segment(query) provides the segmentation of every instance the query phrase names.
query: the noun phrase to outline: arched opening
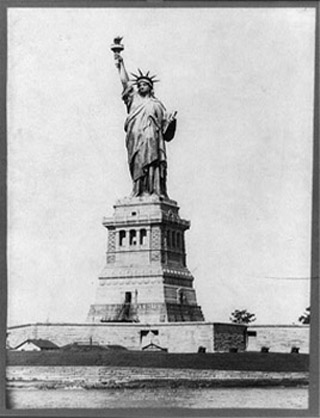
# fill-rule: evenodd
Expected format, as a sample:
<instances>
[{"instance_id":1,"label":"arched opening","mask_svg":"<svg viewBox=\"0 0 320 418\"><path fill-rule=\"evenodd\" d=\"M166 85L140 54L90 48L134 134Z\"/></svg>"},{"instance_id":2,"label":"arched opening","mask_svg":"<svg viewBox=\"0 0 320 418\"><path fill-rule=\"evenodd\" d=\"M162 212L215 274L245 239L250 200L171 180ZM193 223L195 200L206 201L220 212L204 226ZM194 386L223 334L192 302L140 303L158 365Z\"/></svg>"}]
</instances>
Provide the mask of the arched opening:
<instances>
[{"instance_id":1,"label":"arched opening","mask_svg":"<svg viewBox=\"0 0 320 418\"><path fill-rule=\"evenodd\" d=\"M130 304L132 299L132 293L130 292L125 292L125 302L126 304Z\"/></svg>"},{"instance_id":2,"label":"arched opening","mask_svg":"<svg viewBox=\"0 0 320 418\"><path fill-rule=\"evenodd\" d=\"M140 245L143 246L147 243L146 242L147 233L146 229L141 229L140 232Z\"/></svg>"},{"instance_id":3,"label":"arched opening","mask_svg":"<svg viewBox=\"0 0 320 418\"><path fill-rule=\"evenodd\" d=\"M186 300L186 297L184 293L183 289L179 288L181 289L178 289L178 303L181 305L185 304Z\"/></svg>"},{"instance_id":4,"label":"arched opening","mask_svg":"<svg viewBox=\"0 0 320 418\"><path fill-rule=\"evenodd\" d=\"M120 230L119 233L119 246L123 246L125 245L126 231L122 230Z\"/></svg>"},{"instance_id":5,"label":"arched opening","mask_svg":"<svg viewBox=\"0 0 320 418\"><path fill-rule=\"evenodd\" d=\"M130 230L130 239L129 241L130 245L135 246L137 242L136 241L136 230Z\"/></svg>"},{"instance_id":6,"label":"arched opening","mask_svg":"<svg viewBox=\"0 0 320 418\"><path fill-rule=\"evenodd\" d=\"M176 245L176 235L175 231L172 231L172 247L174 247L175 249Z\"/></svg>"},{"instance_id":7,"label":"arched opening","mask_svg":"<svg viewBox=\"0 0 320 418\"><path fill-rule=\"evenodd\" d=\"M168 229L166 234L167 240L167 247L171 247L171 231L169 230Z\"/></svg>"},{"instance_id":8,"label":"arched opening","mask_svg":"<svg viewBox=\"0 0 320 418\"><path fill-rule=\"evenodd\" d=\"M176 240L177 246L180 250L181 247L181 236L180 232L177 232L176 236Z\"/></svg>"}]
</instances>

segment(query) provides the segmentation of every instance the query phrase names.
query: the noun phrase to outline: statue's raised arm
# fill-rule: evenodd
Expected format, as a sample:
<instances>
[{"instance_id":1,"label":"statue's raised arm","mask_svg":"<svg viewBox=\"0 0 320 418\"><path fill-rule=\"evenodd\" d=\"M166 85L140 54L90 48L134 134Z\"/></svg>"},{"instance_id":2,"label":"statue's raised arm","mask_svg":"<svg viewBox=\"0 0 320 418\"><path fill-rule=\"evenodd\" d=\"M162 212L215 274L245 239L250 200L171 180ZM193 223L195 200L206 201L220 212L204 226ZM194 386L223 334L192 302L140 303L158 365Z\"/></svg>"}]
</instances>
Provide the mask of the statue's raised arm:
<instances>
[{"instance_id":1,"label":"statue's raised arm","mask_svg":"<svg viewBox=\"0 0 320 418\"><path fill-rule=\"evenodd\" d=\"M134 79L130 80L124 65L121 53L124 47L121 43L122 38L118 37L114 39L114 44L111 46L124 90L122 93L122 98L126 104L128 115L125 122L126 139L126 143L130 173L133 181L133 187L132 196L157 195L162 198L168 198L166 188L167 162L165 142L169 141L174 137L176 126L176 112L168 115L164 105L155 97L153 86L156 81L155 76L149 76L149 71L145 74L138 68L138 75L132 74Z\"/></svg>"},{"instance_id":2,"label":"statue's raised arm","mask_svg":"<svg viewBox=\"0 0 320 418\"><path fill-rule=\"evenodd\" d=\"M115 39L114 37L114 42L111 47L111 49L114 53L115 64L118 69L120 77L120 79L124 88L124 89L128 87L129 77L124 65L123 59L121 55L121 51L123 51L124 47L121 43L122 37L116 37Z\"/></svg>"}]
</instances>

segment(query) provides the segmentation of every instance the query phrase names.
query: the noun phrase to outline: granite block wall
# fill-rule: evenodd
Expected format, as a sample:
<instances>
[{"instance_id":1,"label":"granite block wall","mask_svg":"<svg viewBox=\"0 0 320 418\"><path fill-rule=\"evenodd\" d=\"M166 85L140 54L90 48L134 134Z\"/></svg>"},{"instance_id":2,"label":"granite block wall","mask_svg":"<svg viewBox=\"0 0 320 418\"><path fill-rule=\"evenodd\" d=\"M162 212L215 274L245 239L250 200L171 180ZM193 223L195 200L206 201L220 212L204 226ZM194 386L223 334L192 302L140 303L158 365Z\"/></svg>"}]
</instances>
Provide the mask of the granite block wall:
<instances>
[{"instance_id":1,"label":"granite block wall","mask_svg":"<svg viewBox=\"0 0 320 418\"><path fill-rule=\"evenodd\" d=\"M132 350L140 350L151 342L171 352L197 352L200 345L205 347L207 352L213 352L214 343L213 323L185 323L177 323L155 324L151 325L118 323L68 324L36 324L23 327L10 327L8 339L9 343L12 348L29 338L38 338L47 339L60 346L76 342L84 344L94 344L109 345L118 344Z\"/></svg>"},{"instance_id":2,"label":"granite block wall","mask_svg":"<svg viewBox=\"0 0 320 418\"><path fill-rule=\"evenodd\" d=\"M270 352L290 352L293 346L299 347L301 353L309 353L309 339L310 329L309 325L252 325L248 327L248 344L247 351L260 351L262 347L268 347ZM257 336L249 335L253 333Z\"/></svg>"},{"instance_id":3,"label":"granite block wall","mask_svg":"<svg viewBox=\"0 0 320 418\"><path fill-rule=\"evenodd\" d=\"M12 349L28 338L39 338L48 339L60 346L75 342L86 344L92 343L105 345L112 344L123 345L129 349L140 350L151 342L162 347L167 348L169 352L197 352L200 346L205 347L207 352L220 351L228 351L232 348L236 348L240 351L244 350L247 341L247 351L260 351L263 346L269 347L271 352L290 352L293 346L299 347L301 353L309 353L309 326L273 326L269 325L263 326L250 326L247 331L257 335L244 337L244 330L242 326L230 324L196 322L180 322L178 323L160 323L147 325L131 323L116 323L52 324L30 324L8 328L8 343ZM157 331L156 334L150 331Z\"/></svg>"},{"instance_id":4,"label":"granite block wall","mask_svg":"<svg viewBox=\"0 0 320 418\"><path fill-rule=\"evenodd\" d=\"M246 351L246 333L247 327L243 325L218 323L214 323L214 351L220 352L224 352L233 350L240 351Z\"/></svg>"}]
</instances>

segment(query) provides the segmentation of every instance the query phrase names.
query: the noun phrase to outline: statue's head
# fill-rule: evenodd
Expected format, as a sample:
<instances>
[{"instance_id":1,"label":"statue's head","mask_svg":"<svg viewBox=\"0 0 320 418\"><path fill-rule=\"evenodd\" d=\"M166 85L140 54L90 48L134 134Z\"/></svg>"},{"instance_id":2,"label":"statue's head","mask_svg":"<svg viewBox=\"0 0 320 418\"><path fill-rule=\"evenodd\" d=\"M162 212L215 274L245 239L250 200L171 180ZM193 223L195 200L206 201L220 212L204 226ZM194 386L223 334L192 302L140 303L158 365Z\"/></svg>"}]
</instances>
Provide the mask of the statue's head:
<instances>
[{"instance_id":1,"label":"statue's head","mask_svg":"<svg viewBox=\"0 0 320 418\"><path fill-rule=\"evenodd\" d=\"M138 69L139 73L139 75L133 74L132 72L132 74L134 78L134 84L136 84L137 85L139 94L144 95L142 96L149 95L147 94L152 95L153 93L153 87L155 82L158 82L158 80L155 80L156 75L152 76L149 76L149 71L145 74L144 75L140 69Z\"/></svg>"},{"instance_id":2,"label":"statue's head","mask_svg":"<svg viewBox=\"0 0 320 418\"><path fill-rule=\"evenodd\" d=\"M144 80L140 80L137 84L139 94L142 96L144 96L149 95L153 93L153 86L152 84L147 82Z\"/></svg>"}]
</instances>

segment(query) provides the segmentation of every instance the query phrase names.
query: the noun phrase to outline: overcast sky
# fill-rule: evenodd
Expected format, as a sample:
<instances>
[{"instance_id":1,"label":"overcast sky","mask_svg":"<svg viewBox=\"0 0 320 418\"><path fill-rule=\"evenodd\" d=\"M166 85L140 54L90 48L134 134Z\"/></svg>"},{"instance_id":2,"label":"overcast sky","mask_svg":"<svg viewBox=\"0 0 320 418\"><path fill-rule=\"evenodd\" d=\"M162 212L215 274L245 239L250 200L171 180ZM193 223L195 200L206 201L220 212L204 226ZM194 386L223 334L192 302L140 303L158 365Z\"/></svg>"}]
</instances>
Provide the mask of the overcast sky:
<instances>
[{"instance_id":1,"label":"overcast sky","mask_svg":"<svg viewBox=\"0 0 320 418\"><path fill-rule=\"evenodd\" d=\"M122 35L125 48L123 55L128 70L134 72L138 67L159 77L154 91L170 111L178 110L178 126L175 138L168 146L168 195L179 203L181 217L191 220L191 229L186 234L187 264L194 277L198 300L207 321L228 321L233 309L245 308L257 315L257 323L294 323L309 304L309 280L310 270L313 109L314 10L305 8L192 9L24 8L9 10L8 53L8 197L9 325L39 321L84 321L95 296L97 278L105 263L107 231L101 224L102 217L112 215L114 201L130 194L131 185L124 142L123 122L127 114L121 98L121 87L110 46L115 36Z\"/></svg>"}]
</instances>

